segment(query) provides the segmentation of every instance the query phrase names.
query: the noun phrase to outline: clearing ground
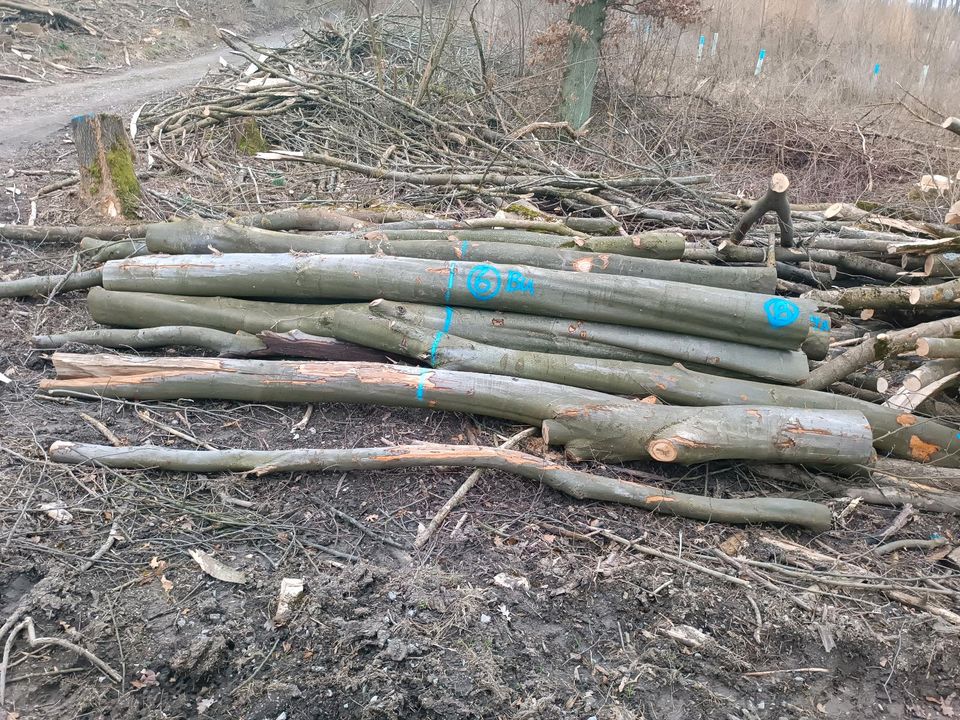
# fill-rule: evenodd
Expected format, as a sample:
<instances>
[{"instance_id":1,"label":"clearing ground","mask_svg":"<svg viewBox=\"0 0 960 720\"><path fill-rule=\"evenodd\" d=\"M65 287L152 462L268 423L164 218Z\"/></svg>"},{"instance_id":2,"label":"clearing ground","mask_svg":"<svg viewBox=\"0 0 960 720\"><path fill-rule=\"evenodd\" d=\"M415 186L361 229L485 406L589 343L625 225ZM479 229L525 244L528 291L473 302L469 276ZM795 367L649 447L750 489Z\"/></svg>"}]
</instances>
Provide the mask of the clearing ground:
<instances>
[{"instance_id":1,"label":"clearing ground","mask_svg":"<svg viewBox=\"0 0 960 720\"><path fill-rule=\"evenodd\" d=\"M149 403L149 411L161 426L144 419L145 403L51 399L36 390L39 379L53 376L47 356L29 345L32 334L92 327L81 293L40 300L0 300L0 370L13 382L0 386L0 621L29 614L40 636L65 638L93 652L124 678L114 685L76 653L49 645L30 650L22 636L6 659L6 700L0 720L57 718L290 720L340 718L552 718L567 720L773 720L949 718L960 714L960 642L956 627L895 599L900 586L884 577L923 578L936 567L952 583L960 572L937 556L912 549L877 558L869 552L901 512L842 499L825 500L838 516L833 530L818 535L790 528L738 528L661 516L613 504L580 501L500 472L488 471L426 548L412 549L419 524L427 522L470 472L440 468L384 472L298 473L269 477L111 471L51 464L44 452L55 440L104 441L88 417L105 424L123 443L194 447L171 429L218 448L362 447L423 441L495 445L521 429L508 423L456 413L333 404L313 407L217 402ZM75 172L75 159L56 133L73 114L108 109L126 111L195 81L225 53L206 37L181 58L33 88L0 99L0 170L8 172L0 222L24 221L37 191ZM589 470L687 492L734 498L764 493L824 498L750 474L735 463L712 463L687 469L632 463L624 467L590 463ZM177 168L144 172L148 218L223 209L218 188L198 186L198 173L213 171L198 150L186 176ZM1 241L0 278L69 268L73 245ZM40 223L74 223L82 213L68 185L37 195ZM960 537L957 516L916 513L897 538ZM225 583L204 575L187 551L200 548L247 575L245 585ZM303 578L306 592L284 624L272 622L282 579ZM293 182L272 189L277 204L316 190L318 171L300 171ZM269 45L284 36L251 19L245 29ZM821 561L797 561L783 543L797 543L820 554ZM59 523L39 506L63 502L73 521ZM851 564L871 573L870 588L852 589ZM533 438L523 448L542 455L543 443ZM104 554L88 562L113 534L116 538Z\"/></svg>"}]
</instances>

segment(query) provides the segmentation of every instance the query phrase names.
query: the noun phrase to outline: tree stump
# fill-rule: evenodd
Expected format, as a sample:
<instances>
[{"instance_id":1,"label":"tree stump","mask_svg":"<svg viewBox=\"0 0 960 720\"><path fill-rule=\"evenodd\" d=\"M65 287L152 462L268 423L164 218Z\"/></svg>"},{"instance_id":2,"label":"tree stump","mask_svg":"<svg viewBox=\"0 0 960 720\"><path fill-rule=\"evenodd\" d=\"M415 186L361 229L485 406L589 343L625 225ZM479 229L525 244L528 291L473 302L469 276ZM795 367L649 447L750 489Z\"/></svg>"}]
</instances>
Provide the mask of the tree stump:
<instances>
[{"instance_id":1,"label":"tree stump","mask_svg":"<svg viewBox=\"0 0 960 720\"><path fill-rule=\"evenodd\" d=\"M135 152L122 120L118 116L106 114L90 114L74 117L70 123L79 163L81 192L90 207L104 217L131 219L135 217L140 194L140 186L135 171Z\"/></svg>"}]
</instances>

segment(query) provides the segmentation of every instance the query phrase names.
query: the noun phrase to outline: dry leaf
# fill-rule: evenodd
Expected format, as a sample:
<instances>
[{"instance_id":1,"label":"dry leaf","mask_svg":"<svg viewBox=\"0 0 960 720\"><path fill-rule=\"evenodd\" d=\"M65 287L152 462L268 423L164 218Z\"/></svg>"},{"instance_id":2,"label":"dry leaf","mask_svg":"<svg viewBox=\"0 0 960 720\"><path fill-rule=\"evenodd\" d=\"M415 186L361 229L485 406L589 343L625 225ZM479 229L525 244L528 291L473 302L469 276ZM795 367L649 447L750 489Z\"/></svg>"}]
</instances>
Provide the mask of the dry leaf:
<instances>
[{"instance_id":1,"label":"dry leaf","mask_svg":"<svg viewBox=\"0 0 960 720\"><path fill-rule=\"evenodd\" d=\"M512 590L524 590L528 591L532 588L529 581L526 577L520 576L515 576L502 572L493 577L493 583L501 587Z\"/></svg>"},{"instance_id":2,"label":"dry leaf","mask_svg":"<svg viewBox=\"0 0 960 720\"><path fill-rule=\"evenodd\" d=\"M175 585L163 575L161 575L160 580L161 585L166 593L170 593Z\"/></svg>"},{"instance_id":3,"label":"dry leaf","mask_svg":"<svg viewBox=\"0 0 960 720\"><path fill-rule=\"evenodd\" d=\"M189 553L191 557L200 567L205 573L216 579L226 582L240 584L244 584L247 580L245 574L235 569L225 565L200 549L190 549Z\"/></svg>"},{"instance_id":4,"label":"dry leaf","mask_svg":"<svg viewBox=\"0 0 960 720\"><path fill-rule=\"evenodd\" d=\"M204 714L217 700L210 698L202 699L197 701L197 713L200 715Z\"/></svg>"},{"instance_id":5,"label":"dry leaf","mask_svg":"<svg viewBox=\"0 0 960 720\"><path fill-rule=\"evenodd\" d=\"M54 502L40 504L40 509L44 511L49 518L60 524L67 524L73 522L73 517L71 513L65 509L64 503L58 501Z\"/></svg>"},{"instance_id":6,"label":"dry leaf","mask_svg":"<svg viewBox=\"0 0 960 720\"><path fill-rule=\"evenodd\" d=\"M138 690L147 687L160 685L157 679L156 672L145 668L140 671L139 678L130 682L131 687Z\"/></svg>"},{"instance_id":7,"label":"dry leaf","mask_svg":"<svg viewBox=\"0 0 960 720\"><path fill-rule=\"evenodd\" d=\"M292 606L295 602L302 594L304 590L304 583L303 579L297 578L283 578L281 582L278 598L277 609L274 618L275 625L281 625L288 619Z\"/></svg>"},{"instance_id":8,"label":"dry leaf","mask_svg":"<svg viewBox=\"0 0 960 720\"><path fill-rule=\"evenodd\" d=\"M727 555L731 557L738 555L745 543L746 537L743 532L736 532L720 544L719 549Z\"/></svg>"}]
</instances>

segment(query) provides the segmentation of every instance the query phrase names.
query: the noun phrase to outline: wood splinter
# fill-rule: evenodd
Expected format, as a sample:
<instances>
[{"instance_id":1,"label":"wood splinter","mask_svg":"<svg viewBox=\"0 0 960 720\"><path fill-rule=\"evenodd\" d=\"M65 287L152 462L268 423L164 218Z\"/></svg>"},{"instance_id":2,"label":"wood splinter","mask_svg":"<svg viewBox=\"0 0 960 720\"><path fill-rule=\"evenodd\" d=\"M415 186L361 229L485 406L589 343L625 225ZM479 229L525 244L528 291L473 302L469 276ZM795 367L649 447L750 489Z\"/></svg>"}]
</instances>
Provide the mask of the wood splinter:
<instances>
[{"instance_id":1,"label":"wood splinter","mask_svg":"<svg viewBox=\"0 0 960 720\"><path fill-rule=\"evenodd\" d=\"M750 228L768 212L775 212L778 218L781 247L789 248L794 247L794 234L789 201L787 195L790 183L786 175L778 172L771 177L769 188L762 198L754 203L742 216L731 237L733 243L739 245L745 238Z\"/></svg>"}]
</instances>

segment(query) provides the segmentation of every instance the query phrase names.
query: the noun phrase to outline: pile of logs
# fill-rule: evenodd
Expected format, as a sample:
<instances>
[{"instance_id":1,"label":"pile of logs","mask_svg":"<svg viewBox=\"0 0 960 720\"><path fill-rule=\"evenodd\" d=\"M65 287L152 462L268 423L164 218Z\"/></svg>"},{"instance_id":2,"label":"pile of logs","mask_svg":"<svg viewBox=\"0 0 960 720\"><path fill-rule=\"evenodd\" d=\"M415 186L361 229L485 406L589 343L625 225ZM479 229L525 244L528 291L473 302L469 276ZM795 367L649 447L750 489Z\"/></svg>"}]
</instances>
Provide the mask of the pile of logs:
<instances>
[{"instance_id":1,"label":"pile of logs","mask_svg":"<svg viewBox=\"0 0 960 720\"><path fill-rule=\"evenodd\" d=\"M907 234L867 229L865 216L849 208L791 209L780 175L765 198L751 205L729 240L676 227L630 234L609 217L502 216L458 221L379 211L286 210L223 222L193 219L141 226L132 238L87 237L80 250L101 265L65 276L26 278L0 284L0 296L39 295L87 287L90 316L106 328L34 337L40 349L85 345L119 349L194 346L222 357L148 357L58 352L52 356L58 377L41 382L48 395L146 400L213 399L282 403L351 402L470 412L537 426L547 444L562 447L570 461L697 463L716 460L754 460L759 472L782 478L768 463L801 464L871 477L865 488L796 470L793 482L873 501L960 513L960 486L949 468L960 468L960 435L955 424L926 416L954 403L933 396L960 380L960 318L952 310L959 284L935 273L901 268L949 264L955 239L925 239ZM778 499L720 500L677 494L580 472L514 451L435 446L268 455L127 449L60 443L51 453L56 460L101 462L116 467L246 470L441 464L505 468L581 497L618 500L661 512L732 522L775 521L821 529L830 525L830 510L814 503ZM761 217L774 210L785 247L765 242ZM942 468L927 483L921 463ZM830 233L804 237L809 222ZM923 322L894 331L907 318Z\"/></svg>"}]
</instances>

